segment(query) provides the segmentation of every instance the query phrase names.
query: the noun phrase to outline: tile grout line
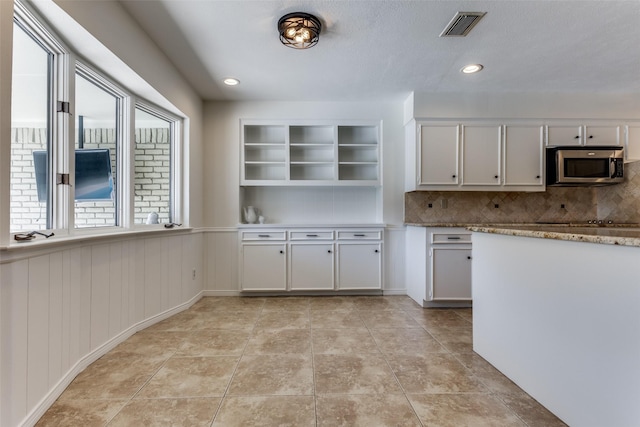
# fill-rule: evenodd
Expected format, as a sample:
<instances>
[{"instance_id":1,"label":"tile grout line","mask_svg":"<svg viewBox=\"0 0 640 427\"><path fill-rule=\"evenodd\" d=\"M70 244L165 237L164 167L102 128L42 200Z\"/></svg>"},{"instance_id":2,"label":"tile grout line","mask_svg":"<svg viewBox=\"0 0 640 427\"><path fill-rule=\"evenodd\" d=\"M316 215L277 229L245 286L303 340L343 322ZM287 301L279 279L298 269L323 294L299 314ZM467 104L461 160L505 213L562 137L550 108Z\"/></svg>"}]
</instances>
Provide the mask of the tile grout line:
<instances>
[{"instance_id":1,"label":"tile grout line","mask_svg":"<svg viewBox=\"0 0 640 427\"><path fill-rule=\"evenodd\" d=\"M252 328L242 349L241 353L236 362L235 366L227 384L224 391L217 409L214 412L213 416L211 420L210 427L213 427L214 423L222 408L222 406L228 396L227 395L236 373L239 365L245 354L246 349L251 338L254 332L257 328L257 324L259 320L260 316L264 310L264 300L263 303L260 307Z\"/></svg>"}]
</instances>

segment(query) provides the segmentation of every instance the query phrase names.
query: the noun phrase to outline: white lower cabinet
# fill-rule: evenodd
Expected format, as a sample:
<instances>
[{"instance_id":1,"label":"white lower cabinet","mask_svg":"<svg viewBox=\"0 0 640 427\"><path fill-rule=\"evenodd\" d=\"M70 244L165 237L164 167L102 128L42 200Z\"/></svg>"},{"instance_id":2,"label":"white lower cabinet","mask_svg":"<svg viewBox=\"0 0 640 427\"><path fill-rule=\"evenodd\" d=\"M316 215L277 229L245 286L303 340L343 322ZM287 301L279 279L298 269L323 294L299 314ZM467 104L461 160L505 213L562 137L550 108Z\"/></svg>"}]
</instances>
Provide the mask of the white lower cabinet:
<instances>
[{"instance_id":1,"label":"white lower cabinet","mask_svg":"<svg viewBox=\"0 0 640 427\"><path fill-rule=\"evenodd\" d=\"M382 243L364 243L338 242L338 289L346 290L351 289L381 289L382 285L381 280L381 272L382 264L381 259Z\"/></svg>"},{"instance_id":2,"label":"white lower cabinet","mask_svg":"<svg viewBox=\"0 0 640 427\"><path fill-rule=\"evenodd\" d=\"M463 228L445 228L410 226L407 228L406 243L406 266L405 273L407 289L407 294L419 304L424 307L435 306L470 306L472 297L471 288L472 284L471 275L472 250L471 241L471 233Z\"/></svg>"},{"instance_id":3,"label":"white lower cabinet","mask_svg":"<svg viewBox=\"0 0 640 427\"><path fill-rule=\"evenodd\" d=\"M357 290L382 290L382 258L383 232L382 228L364 227L359 229L347 228L322 228L310 230L294 229L241 229L239 233L240 241L240 291L324 291Z\"/></svg>"},{"instance_id":4,"label":"white lower cabinet","mask_svg":"<svg viewBox=\"0 0 640 427\"><path fill-rule=\"evenodd\" d=\"M429 296L431 301L471 301L471 248L445 247L432 247L431 252L432 280L430 292Z\"/></svg>"},{"instance_id":5,"label":"white lower cabinet","mask_svg":"<svg viewBox=\"0 0 640 427\"><path fill-rule=\"evenodd\" d=\"M285 243L252 243L241 245L241 289L245 291L279 291L286 290L286 250L287 248Z\"/></svg>"},{"instance_id":6,"label":"white lower cabinet","mask_svg":"<svg viewBox=\"0 0 640 427\"><path fill-rule=\"evenodd\" d=\"M334 247L333 243L308 243L292 242L290 245L290 290L334 290Z\"/></svg>"}]
</instances>

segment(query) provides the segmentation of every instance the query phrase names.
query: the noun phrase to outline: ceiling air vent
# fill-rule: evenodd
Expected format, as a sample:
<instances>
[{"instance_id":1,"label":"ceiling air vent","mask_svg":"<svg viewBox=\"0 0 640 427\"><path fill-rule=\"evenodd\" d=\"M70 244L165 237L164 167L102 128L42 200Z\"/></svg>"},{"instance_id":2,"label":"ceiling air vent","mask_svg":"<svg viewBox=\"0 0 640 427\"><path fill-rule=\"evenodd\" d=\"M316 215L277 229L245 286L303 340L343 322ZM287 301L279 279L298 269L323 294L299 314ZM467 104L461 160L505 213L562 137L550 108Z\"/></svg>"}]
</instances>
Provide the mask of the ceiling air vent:
<instances>
[{"instance_id":1,"label":"ceiling air vent","mask_svg":"<svg viewBox=\"0 0 640 427\"><path fill-rule=\"evenodd\" d=\"M487 12L457 12L456 14L444 30L440 35L440 37L462 37L466 36L477 23Z\"/></svg>"}]
</instances>

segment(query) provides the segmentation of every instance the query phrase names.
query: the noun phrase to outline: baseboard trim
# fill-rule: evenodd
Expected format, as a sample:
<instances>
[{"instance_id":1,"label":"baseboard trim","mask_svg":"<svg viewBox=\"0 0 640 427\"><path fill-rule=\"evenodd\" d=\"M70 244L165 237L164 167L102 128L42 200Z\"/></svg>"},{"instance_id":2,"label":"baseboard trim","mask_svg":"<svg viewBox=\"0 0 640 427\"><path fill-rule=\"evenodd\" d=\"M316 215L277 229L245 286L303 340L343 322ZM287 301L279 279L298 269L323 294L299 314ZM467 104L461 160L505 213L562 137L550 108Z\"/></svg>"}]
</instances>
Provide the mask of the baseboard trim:
<instances>
[{"instance_id":1,"label":"baseboard trim","mask_svg":"<svg viewBox=\"0 0 640 427\"><path fill-rule=\"evenodd\" d=\"M388 296L386 295L391 296L397 295L406 296L407 294L406 289L395 289L391 290L383 290L383 295Z\"/></svg>"}]
</instances>

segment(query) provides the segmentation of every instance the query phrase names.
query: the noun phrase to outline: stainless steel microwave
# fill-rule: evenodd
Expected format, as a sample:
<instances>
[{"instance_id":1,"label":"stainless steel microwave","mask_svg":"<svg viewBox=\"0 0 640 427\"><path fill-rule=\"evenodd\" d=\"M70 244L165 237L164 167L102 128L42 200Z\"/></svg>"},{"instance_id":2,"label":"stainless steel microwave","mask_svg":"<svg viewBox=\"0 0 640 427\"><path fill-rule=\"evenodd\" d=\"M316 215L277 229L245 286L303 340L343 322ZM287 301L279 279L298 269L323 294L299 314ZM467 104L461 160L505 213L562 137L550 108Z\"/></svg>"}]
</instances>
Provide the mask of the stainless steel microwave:
<instances>
[{"instance_id":1,"label":"stainless steel microwave","mask_svg":"<svg viewBox=\"0 0 640 427\"><path fill-rule=\"evenodd\" d=\"M616 184L624 181L624 152L622 147L616 146L573 146L559 147L548 147L546 153L546 185L567 186L577 185L586 186L590 185L594 186Z\"/></svg>"}]
</instances>

